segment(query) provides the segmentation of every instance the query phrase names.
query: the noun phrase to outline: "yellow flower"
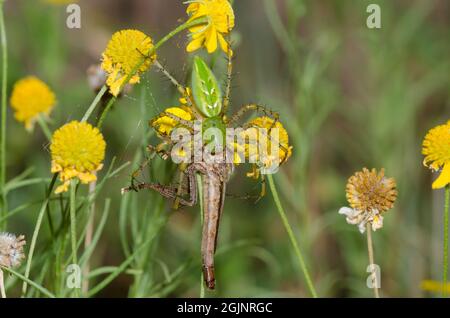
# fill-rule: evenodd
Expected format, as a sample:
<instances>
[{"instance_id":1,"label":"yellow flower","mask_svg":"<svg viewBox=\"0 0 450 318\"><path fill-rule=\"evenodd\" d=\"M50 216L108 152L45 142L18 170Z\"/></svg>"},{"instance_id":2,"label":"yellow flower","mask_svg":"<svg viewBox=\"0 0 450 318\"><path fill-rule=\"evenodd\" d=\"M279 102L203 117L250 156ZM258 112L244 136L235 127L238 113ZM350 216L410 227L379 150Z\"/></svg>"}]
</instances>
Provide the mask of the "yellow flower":
<instances>
[{"instance_id":1,"label":"yellow flower","mask_svg":"<svg viewBox=\"0 0 450 318\"><path fill-rule=\"evenodd\" d=\"M249 142L245 144L247 158L252 158L257 161L264 160L260 163L267 167L271 165L274 160L278 160L278 163L284 163L292 154L292 146L289 145L289 136L286 130L283 126L281 122L278 121L274 124L274 120L265 116L263 117L258 117L252 120L248 124L250 127L243 132L243 137L249 139ZM271 158L270 155L260 159L260 146L265 145L267 150L267 154L271 154L271 145L273 140L277 140L279 149L278 158ZM267 130L266 132L258 130L259 128L263 128ZM274 135L278 132L278 136Z\"/></svg>"},{"instance_id":2,"label":"yellow flower","mask_svg":"<svg viewBox=\"0 0 450 318\"><path fill-rule=\"evenodd\" d=\"M167 113L174 115L182 119L190 121L194 119L191 109L182 105L181 107L172 107L167 109L163 112L157 116L150 122L151 126L155 129L158 134L162 136L169 136L173 129L181 125L177 121L167 116Z\"/></svg>"},{"instance_id":3,"label":"yellow flower","mask_svg":"<svg viewBox=\"0 0 450 318\"><path fill-rule=\"evenodd\" d=\"M56 103L56 97L52 91L44 82L33 76L28 76L15 83L10 101L11 105L15 112L14 116L19 122L23 122L27 130L31 130L39 115L48 116Z\"/></svg>"},{"instance_id":4,"label":"yellow flower","mask_svg":"<svg viewBox=\"0 0 450 318\"><path fill-rule=\"evenodd\" d=\"M445 284L445 286L442 282L431 280L423 280L421 284L421 289L425 291L432 292L443 292L450 293L450 283Z\"/></svg>"},{"instance_id":5,"label":"yellow flower","mask_svg":"<svg viewBox=\"0 0 450 318\"><path fill-rule=\"evenodd\" d=\"M442 168L440 176L433 182L432 187L434 189L439 189L444 187L450 183L450 119L446 124L437 126L429 131L425 137L423 143L422 153L425 157L423 163L426 166L435 171L437 171Z\"/></svg>"},{"instance_id":6,"label":"yellow flower","mask_svg":"<svg viewBox=\"0 0 450 318\"><path fill-rule=\"evenodd\" d=\"M212 53L216 51L219 43L224 52L228 52L228 44L224 37L235 25L235 19L233 9L228 0L198 0L196 1L191 1L187 9L187 12L190 16L189 22L202 17L207 17L207 21L206 25L201 25L190 28L192 40L186 48L187 52L191 52L195 51L203 46L207 49L208 53Z\"/></svg>"},{"instance_id":7,"label":"yellow flower","mask_svg":"<svg viewBox=\"0 0 450 318\"><path fill-rule=\"evenodd\" d=\"M357 224L362 234L365 230L366 224L370 223L374 231L383 226L383 218L382 214L393 207L397 197L396 183L394 179L385 177L384 168L378 173L375 168L370 171L366 168L362 170L349 178L346 188L346 196L351 208L344 207L339 210L339 214L346 215L348 224Z\"/></svg>"},{"instance_id":8,"label":"yellow flower","mask_svg":"<svg viewBox=\"0 0 450 318\"><path fill-rule=\"evenodd\" d=\"M95 172L102 168L102 162L104 158L106 145L102 135L98 129L85 122L72 121L55 131L53 135L50 150L51 150L52 162L51 173L59 173L59 177L63 184L56 189L55 193L67 192L71 179L78 178L82 183L86 184L96 180Z\"/></svg>"},{"instance_id":9,"label":"yellow flower","mask_svg":"<svg viewBox=\"0 0 450 318\"><path fill-rule=\"evenodd\" d=\"M110 92L115 96L119 94L121 89L125 84L126 79L131 76L129 83L134 84L140 82L140 75L147 70L156 58L156 54L152 53L151 57L147 58L143 61L143 57L149 55L154 47L151 38L146 35L142 32L137 30L123 30L115 33L112 37L107 47L102 56L102 67L108 75L107 84L110 88ZM132 75L133 71L136 74Z\"/></svg>"}]
</instances>

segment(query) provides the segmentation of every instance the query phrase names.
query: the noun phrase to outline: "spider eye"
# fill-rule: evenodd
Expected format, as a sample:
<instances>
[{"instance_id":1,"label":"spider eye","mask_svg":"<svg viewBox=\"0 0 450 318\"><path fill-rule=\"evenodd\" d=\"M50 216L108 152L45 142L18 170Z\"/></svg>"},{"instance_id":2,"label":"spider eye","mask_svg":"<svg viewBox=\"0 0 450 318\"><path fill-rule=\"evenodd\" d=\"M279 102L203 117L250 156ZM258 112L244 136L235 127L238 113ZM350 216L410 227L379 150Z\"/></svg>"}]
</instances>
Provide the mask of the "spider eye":
<instances>
[{"instance_id":1,"label":"spider eye","mask_svg":"<svg viewBox=\"0 0 450 318\"><path fill-rule=\"evenodd\" d=\"M196 56L194 60L192 76L192 92L195 103L200 112L207 117L211 118L219 115L222 109L222 100L221 91L217 79L212 71L200 57Z\"/></svg>"}]
</instances>

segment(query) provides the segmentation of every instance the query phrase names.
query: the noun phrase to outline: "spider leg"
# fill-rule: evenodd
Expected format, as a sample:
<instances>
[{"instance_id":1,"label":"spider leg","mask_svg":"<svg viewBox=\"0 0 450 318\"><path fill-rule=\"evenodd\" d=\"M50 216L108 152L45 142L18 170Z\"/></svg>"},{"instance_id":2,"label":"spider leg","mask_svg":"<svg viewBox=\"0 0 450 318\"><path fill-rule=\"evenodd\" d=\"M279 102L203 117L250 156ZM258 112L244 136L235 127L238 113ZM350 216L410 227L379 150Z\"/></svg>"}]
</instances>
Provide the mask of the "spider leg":
<instances>
[{"instance_id":1,"label":"spider leg","mask_svg":"<svg viewBox=\"0 0 450 318\"><path fill-rule=\"evenodd\" d=\"M193 106L194 104L192 98L188 92L188 89L179 83L179 81L173 76L171 74L159 61L155 59L154 63L158 68L171 82L177 89L178 91L186 101L187 105L191 108L196 118L201 118L197 111Z\"/></svg>"},{"instance_id":2,"label":"spider leg","mask_svg":"<svg viewBox=\"0 0 450 318\"><path fill-rule=\"evenodd\" d=\"M228 46L227 53L227 76L226 81L225 96L223 102L223 104L222 115L226 114L229 106L230 104L231 86L232 82L232 73L233 71L232 58L233 53L231 47L231 30L229 21L229 17L227 18L228 22L228 35L226 39L224 40L226 41Z\"/></svg>"},{"instance_id":3,"label":"spider leg","mask_svg":"<svg viewBox=\"0 0 450 318\"><path fill-rule=\"evenodd\" d=\"M273 119L275 123L279 121L279 115L278 113L267 108L267 107L256 104L248 104L243 106L235 113L235 114L231 116L227 123L228 126L231 126L235 124L245 115L249 112L251 111L255 111L263 114Z\"/></svg>"},{"instance_id":4,"label":"spider leg","mask_svg":"<svg viewBox=\"0 0 450 318\"><path fill-rule=\"evenodd\" d=\"M152 119L150 121L150 125L153 126L154 122L163 117L168 117L172 119L178 123L192 130L194 129L194 124L192 121L186 120L180 117L168 112L165 111L163 112Z\"/></svg>"},{"instance_id":5,"label":"spider leg","mask_svg":"<svg viewBox=\"0 0 450 318\"><path fill-rule=\"evenodd\" d=\"M160 156L163 160L167 160L168 156L169 158L169 153L165 150L162 148L168 143L164 142L159 144L156 147L151 145L148 145L146 149L148 150L149 155L144 162L139 165L138 169L135 170L131 175L131 184L130 188L136 191L135 186L135 182L137 178L145 167L147 167L151 161L154 157L154 153Z\"/></svg>"}]
</instances>

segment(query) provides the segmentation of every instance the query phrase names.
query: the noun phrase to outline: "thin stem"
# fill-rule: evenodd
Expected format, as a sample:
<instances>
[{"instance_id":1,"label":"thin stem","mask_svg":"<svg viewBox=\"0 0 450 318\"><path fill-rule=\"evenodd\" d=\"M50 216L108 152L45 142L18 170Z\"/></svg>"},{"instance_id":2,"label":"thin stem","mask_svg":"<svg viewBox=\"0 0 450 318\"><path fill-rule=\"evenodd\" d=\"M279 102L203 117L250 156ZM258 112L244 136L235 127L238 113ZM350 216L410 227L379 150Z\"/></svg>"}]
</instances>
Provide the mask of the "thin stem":
<instances>
[{"instance_id":1,"label":"thin stem","mask_svg":"<svg viewBox=\"0 0 450 318\"><path fill-rule=\"evenodd\" d=\"M6 122L7 110L7 82L8 66L7 43L6 30L4 20L4 13L3 8L4 4L4 0L0 0L0 32L2 52L2 72L1 95L1 127L0 150L0 189L3 189L6 181L6 128L7 120ZM6 196L1 192L0 207L2 214L6 213ZM4 227L6 227L6 220L4 223Z\"/></svg>"},{"instance_id":2,"label":"thin stem","mask_svg":"<svg viewBox=\"0 0 450 318\"><path fill-rule=\"evenodd\" d=\"M76 180L72 180L70 184L70 229L71 237L72 259L72 264L78 265L77 254L77 245L76 228L77 230L76 223ZM78 294L77 289L75 287L75 295L77 298Z\"/></svg>"},{"instance_id":3,"label":"thin stem","mask_svg":"<svg viewBox=\"0 0 450 318\"><path fill-rule=\"evenodd\" d=\"M290 240L295 252L301 267L301 269L305 277L308 288L313 297L316 298L318 297L315 289L309 274L308 270L294 234L280 200L279 197L272 174L269 174L268 177L269 183L274 201L285 228L288 234Z\"/></svg>"},{"instance_id":4,"label":"thin stem","mask_svg":"<svg viewBox=\"0 0 450 318\"><path fill-rule=\"evenodd\" d=\"M69 206L70 212L70 217L71 237L72 257L72 261L73 265L78 263L77 258L77 249L76 228L76 181L72 180L70 184L70 208Z\"/></svg>"},{"instance_id":5,"label":"thin stem","mask_svg":"<svg viewBox=\"0 0 450 318\"><path fill-rule=\"evenodd\" d=\"M94 231L95 221L95 201L93 201L90 206L88 211L89 211L88 221L87 228L84 245L84 249L87 250L90 245L91 245ZM83 279L84 277L82 289L83 294L87 294L89 287L89 280L88 278L90 270L90 263L88 258L84 266L83 271ZM96 185L96 181L89 184L89 197L95 193Z\"/></svg>"},{"instance_id":6,"label":"thin stem","mask_svg":"<svg viewBox=\"0 0 450 318\"><path fill-rule=\"evenodd\" d=\"M449 228L449 213L450 189L450 185L447 185L445 189L445 193L444 216L444 230L443 263L443 283L442 296L445 297L447 296L447 287L446 289L448 278L448 250Z\"/></svg>"},{"instance_id":7,"label":"thin stem","mask_svg":"<svg viewBox=\"0 0 450 318\"><path fill-rule=\"evenodd\" d=\"M4 277L2 269L0 267L0 290L1 298L7 298L6 295L4 284Z\"/></svg>"},{"instance_id":8,"label":"thin stem","mask_svg":"<svg viewBox=\"0 0 450 318\"><path fill-rule=\"evenodd\" d=\"M101 129L104 121L111 108L117 99L118 98L114 96L112 97L111 97L106 106L103 110L100 116L99 120L97 124L97 128Z\"/></svg>"},{"instance_id":9,"label":"thin stem","mask_svg":"<svg viewBox=\"0 0 450 318\"><path fill-rule=\"evenodd\" d=\"M25 297L27 290L27 280L29 277L32 264L32 261L37 240L42 223L44 215L47 209L47 206L50 200L51 193L57 178L57 174L55 174L51 182L47 191L47 195L41 207L36 223L31 242L30 247L30 251L29 249L25 273L25 279L22 286L22 296Z\"/></svg>"},{"instance_id":10,"label":"thin stem","mask_svg":"<svg viewBox=\"0 0 450 318\"><path fill-rule=\"evenodd\" d=\"M107 90L107 86L105 85L104 84L96 96L88 109L84 115L81 121L83 122L87 121L93 112L103 96L106 92Z\"/></svg>"},{"instance_id":11,"label":"thin stem","mask_svg":"<svg viewBox=\"0 0 450 318\"><path fill-rule=\"evenodd\" d=\"M372 224L368 223L366 224L367 236L368 251L369 257L369 262L371 267L371 271L373 271L372 265L373 266L375 265L374 258L372 235L371 236L372 230L371 225ZM374 287L373 285L374 294L375 298L379 298L378 284L377 279L376 273L372 272L371 274L373 282Z\"/></svg>"},{"instance_id":12,"label":"thin stem","mask_svg":"<svg viewBox=\"0 0 450 318\"><path fill-rule=\"evenodd\" d=\"M48 141L51 141L52 137L52 134L45 120L41 114L40 113L37 117L37 121Z\"/></svg>"},{"instance_id":13,"label":"thin stem","mask_svg":"<svg viewBox=\"0 0 450 318\"><path fill-rule=\"evenodd\" d=\"M3 269L9 273L15 276L21 280L27 283L39 291L43 294L50 298L55 298L55 297L52 293L42 286L29 279L21 274L10 268L4 267Z\"/></svg>"}]
</instances>

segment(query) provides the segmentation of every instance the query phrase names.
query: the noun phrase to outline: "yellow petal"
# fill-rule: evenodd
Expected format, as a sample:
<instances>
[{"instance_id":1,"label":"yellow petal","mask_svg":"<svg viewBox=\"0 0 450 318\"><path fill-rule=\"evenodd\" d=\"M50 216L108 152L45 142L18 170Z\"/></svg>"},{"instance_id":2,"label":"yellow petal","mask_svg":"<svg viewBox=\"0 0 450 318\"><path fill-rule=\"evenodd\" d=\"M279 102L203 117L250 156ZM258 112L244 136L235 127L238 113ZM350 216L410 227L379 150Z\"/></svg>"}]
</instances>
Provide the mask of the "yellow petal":
<instances>
[{"instance_id":1,"label":"yellow petal","mask_svg":"<svg viewBox=\"0 0 450 318\"><path fill-rule=\"evenodd\" d=\"M217 47L217 33L215 28L213 27L211 27L207 34L205 46L206 46L208 53L210 53L210 54L216 51Z\"/></svg>"},{"instance_id":2,"label":"yellow petal","mask_svg":"<svg viewBox=\"0 0 450 318\"><path fill-rule=\"evenodd\" d=\"M187 52L192 52L198 50L202 45L204 41L204 37L199 37L199 38L192 40L188 45L186 49Z\"/></svg>"},{"instance_id":3,"label":"yellow petal","mask_svg":"<svg viewBox=\"0 0 450 318\"><path fill-rule=\"evenodd\" d=\"M219 33L218 35L218 39L222 50L226 53L228 53L229 46L223 35ZM231 50L231 56L233 56L233 52Z\"/></svg>"},{"instance_id":4,"label":"yellow petal","mask_svg":"<svg viewBox=\"0 0 450 318\"><path fill-rule=\"evenodd\" d=\"M434 189L439 189L444 187L449 184L450 184L450 163L446 163L444 166L442 171L439 177L433 182L432 187Z\"/></svg>"},{"instance_id":5,"label":"yellow petal","mask_svg":"<svg viewBox=\"0 0 450 318\"><path fill-rule=\"evenodd\" d=\"M69 187L70 181L67 181L62 184L63 185L58 186L56 190L55 189L55 194L59 194L65 192L67 192Z\"/></svg>"}]
</instances>

